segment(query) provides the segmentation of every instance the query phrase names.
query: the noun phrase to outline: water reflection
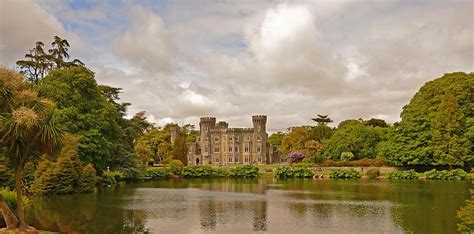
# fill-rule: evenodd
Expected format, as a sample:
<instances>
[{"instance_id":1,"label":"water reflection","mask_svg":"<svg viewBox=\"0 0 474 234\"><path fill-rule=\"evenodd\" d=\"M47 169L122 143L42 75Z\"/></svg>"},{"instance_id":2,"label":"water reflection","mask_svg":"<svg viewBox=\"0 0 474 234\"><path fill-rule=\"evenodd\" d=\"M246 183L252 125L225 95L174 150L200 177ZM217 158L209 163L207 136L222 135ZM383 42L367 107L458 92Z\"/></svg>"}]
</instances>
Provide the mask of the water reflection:
<instances>
[{"instance_id":1,"label":"water reflection","mask_svg":"<svg viewBox=\"0 0 474 234\"><path fill-rule=\"evenodd\" d=\"M42 229L71 233L169 233L224 232L242 233L253 232L287 233L291 232L308 233L320 232L327 233L400 233L406 232L421 233L450 233L455 231L456 225L455 212L468 196L469 182L455 181L404 181L400 182L361 180L289 180L281 181L270 177L250 180L216 179L199 179L193 180L175 179L120 186L101 190L94 194L41 197L34 198L33 205L27 212L30 224Z\"/></svg>"}]
</instances>

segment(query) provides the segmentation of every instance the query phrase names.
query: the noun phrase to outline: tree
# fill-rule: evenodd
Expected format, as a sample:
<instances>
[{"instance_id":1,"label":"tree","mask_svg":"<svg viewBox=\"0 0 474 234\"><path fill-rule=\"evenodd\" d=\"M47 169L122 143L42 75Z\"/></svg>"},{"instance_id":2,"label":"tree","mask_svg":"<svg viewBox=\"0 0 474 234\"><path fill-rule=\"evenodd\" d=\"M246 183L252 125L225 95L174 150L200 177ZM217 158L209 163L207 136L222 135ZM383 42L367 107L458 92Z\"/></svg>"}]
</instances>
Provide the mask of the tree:
<instances>
[{"instance_id":1,"label":"tree","mask_svg":"<svg viewBox=\"0 0 474 234\"><path fill-rule=\"evenodd\" d=\"M468 157L461 156L455 165L465 165L474 162L474 143L474 103L474 74L469 74L458 72L454 73L446 74L442 77L426 83L420 89L403 109L401 115L401 121L390 128L387 141L381 144L379 151L381 156L384 157L386 162L392 165L398 166L415 165L422 165L426 166L446 164L447 162L440 161L444 157L439 145L440 135L436 132L444 132L444 138L455 142L449 144L464 142L463 144L455 147L463 155L471 155ZM451 115L446 113L447 107L440 108L443 99L448 99L445 95L448 91L457 99L458 107L460 114ZM446 138L446 128L440 126L449 122L451 118L456 118L459 125L454 132L450 130L451 137ZM443 105L450 106L448 100L445 100ZM444 114L438 114L441 109Z\"/></svg>"},{"instance_id":2,"label":"tree","mask_svg":"<svg viewBox=\"0 0 474 234\"><path fill-rule=\"evenodd\" d=\"M272 146L274 150L275 150L281 147L284 137L288 136L287 135L286 133L279 131L278 132L271 134L268 140Z\"/></svg>"},{"instance_id":3,"label":"tree","mask_svg":"<svg viewBox=\"0 0 474 234\"><path fill-rule=\"evenodd\" d=\"M185 165L187 165L187 155L188 149L184 136L180 134L179 133L176 137L176 138L173 145L173 158L179 160Z\"/></svg>"},{"instance_id":4,"label":"tree","mask_svg":"<svg viewBox=\"0 0 474 234\"><path fill-rule=\"evenodd\" d=\"M0 147L5 148L5 155L10 158L15 169L15 185L17 196L19 227L23 229L28 228L25 220L23 199L23 188L21 182L26 162L32 159L38 158L45 153L50 153L61 143L63 132L57 122L57 116L54 104L47 99L38 97L37 93L32 90L22 82L23 76L5 68L0 68L0 90L4 90L2 100L7 100L10 102L2 102L0 108L2 111L0 115Z\"/></svg>"},{"instance_id":5,"label":"tree","mask_svg":"<svg viewBox=\"0 0 474 234\"><path fill-rule=\"evenodd\" d=\"M364 121L364 125L365 124L369 126L376 127L389 127L389 125L384 121L386 120L381 119L371 118L370 120Z\"/></svg>"},{"instance_id":6,"label":"tree","mask_svg":"<svg viewBox=\"0 0 474 234\"><path fill-rule=\"evenodd\" d=\"M333 129L328 126L324 124L320 124L314 127L313 127L309 133L309 138L318 142L321 143L331 137L333 133Z\"/></svg>"},{"instance_id":7,"label":"tree","mask_svg":"<svg viewBox=\"0 0 474 234\"><path fill-rule=\"evenodd\" d=\"M84 66L84 63L77 59L70 61L64 61L69 58L68 50L70 46L67 40L61 38L55 35L51 44L52 48L48 50L49 54L45 52L44 47L44 43L39 41L35 43L35 47L28 52L25 56L26 59L17 61L16 63L19 67L21 72L26 76L26 80L32 83L37 84L39 80L45 77L52 70L76 66Z\"/></svg>"},{"instance_id":8,"label":"tree","mask_svg":"<svg viewBox=\"0 0 474 234\"><path fill-rule=\"evenodd\" d=\"M282 141L281 150L283 154L289 154L290 152L300 150L300 151L305 149L305 143L308 139L308 131L306 128L302 127L296 127L298 128L294 128L292 132L287 135Z\"/></svg>"},{"instance_id":9,"label":"tree","mask_svg":"<svg viewBox=\"0 0 474 234\"><path fill-rule=\"evenodd\" d=\"M317 115L317 117L316 118L312 118L313 121L317 122L318 125L328 125L326 124L331 123L334 121L327 116L329 115Z\"/></svg>"},{"instance_id":10,"label":"tree","mask_svg":"<svg viewBox=\"0 0 474 234\"><path fill-rule=\"evenodd\" d=\"M459 135L460 122L464 117L462 112L460 112L457 99L448 89L442 98L436 115L432 122L434 158L435 164L442 165L448 165L451 169L453 165L456 166L463 166L465 162L469 160L469 153L467 148L463 146L465 139Z\"/></svg>"}]
</instances>

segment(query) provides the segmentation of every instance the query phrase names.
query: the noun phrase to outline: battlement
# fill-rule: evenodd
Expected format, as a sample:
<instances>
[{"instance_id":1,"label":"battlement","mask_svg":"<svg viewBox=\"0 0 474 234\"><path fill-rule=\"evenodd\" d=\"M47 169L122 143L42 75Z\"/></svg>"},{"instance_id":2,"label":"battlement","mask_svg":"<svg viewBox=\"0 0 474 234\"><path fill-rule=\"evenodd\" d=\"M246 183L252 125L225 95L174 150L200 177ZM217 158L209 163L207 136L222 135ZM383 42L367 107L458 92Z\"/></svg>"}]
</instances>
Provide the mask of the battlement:
<instances>
[{"instance_id":1,"label":"battlement","mask_svg":"<svg viewBox=\"0 0 474 234\"><path fill-rule=\"evenodd\" d=\"M216 126L216 127L221 128L228 128L228 123L227 123L224 121L219 121Z\"/></svg>"},{"instance_id":2,"label":"battlement","mask_svg":"<svg viewBox=\"0 0 474 234\"><path fill-rule=\"evenodd\" d=\"M267 118L267 116L265 115L255 115L253 116L252 117L252 121L255 125L255 123L266 124Z\"/></svg>"},{"instance_id":3,"label":"battlement","mask_svg":"<svg viewBox=\"0 0 474 234\"><path fill-rule=\"evenodd\" d=\"M202 122L215 122L216 120L216 118L214 117L201 117L200 120Z\"/></svg>"},{"instance_id":4,"label":"battlement","mask_svg":"<svg viewBox=\"0 0 474 234\"><path fill-rule=\"evenodd\" d=\"M253 130L253 128L229 128L228 127L227 132L252 132Z\"/></svg>"}]
</instances>

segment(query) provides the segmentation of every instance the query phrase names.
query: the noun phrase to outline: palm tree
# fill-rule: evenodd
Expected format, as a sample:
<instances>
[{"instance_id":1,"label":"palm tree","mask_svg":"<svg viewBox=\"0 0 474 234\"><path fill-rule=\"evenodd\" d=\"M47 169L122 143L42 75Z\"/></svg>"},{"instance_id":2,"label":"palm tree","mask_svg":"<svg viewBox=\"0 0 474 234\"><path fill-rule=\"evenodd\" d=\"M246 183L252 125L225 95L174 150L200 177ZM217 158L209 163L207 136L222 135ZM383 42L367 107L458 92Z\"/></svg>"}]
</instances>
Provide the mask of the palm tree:
<instances>
[{"instance_id":1,"label":"palm tree","mask_svg":"<svg viewBox=\"0 0 474 234\"><path fill-rule=\"evenodd\" d=\"M38 97L36 93L29 86L22 82L23 77L19 74L5 68L0 67L0 108L0 147L4 149L5 154L11 159L15 168L15 174L19 228L23 229L27 227L24 212L22 180L25 163L31 159L38 158L45 154L51 153L62 141L63 133L56 121L55 108L54 103L46 99ZM10 223L10 229L12 224Z\"/></svg>"}]
</instances>

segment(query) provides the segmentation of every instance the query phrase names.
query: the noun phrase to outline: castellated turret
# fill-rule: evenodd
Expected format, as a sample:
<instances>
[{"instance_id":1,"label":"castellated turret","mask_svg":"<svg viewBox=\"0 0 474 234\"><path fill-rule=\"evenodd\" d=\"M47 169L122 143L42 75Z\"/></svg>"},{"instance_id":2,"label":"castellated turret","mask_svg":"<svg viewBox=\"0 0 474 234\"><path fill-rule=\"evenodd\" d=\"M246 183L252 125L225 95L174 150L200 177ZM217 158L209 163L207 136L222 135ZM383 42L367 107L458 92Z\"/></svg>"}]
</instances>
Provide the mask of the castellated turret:
<instances>
[{"instance_id":1,"label":"castellated turret","mask_svg":"<svg viewBox=\"0 0 474 234\"><path fill-rule=\"evenodd\" d=\"M252 115L252 120L254 127L254 131L261 132L265 133L266 132L266 128L267 116L263 115L254 115L253 117Z\"/></svg>"}]
</instances>

